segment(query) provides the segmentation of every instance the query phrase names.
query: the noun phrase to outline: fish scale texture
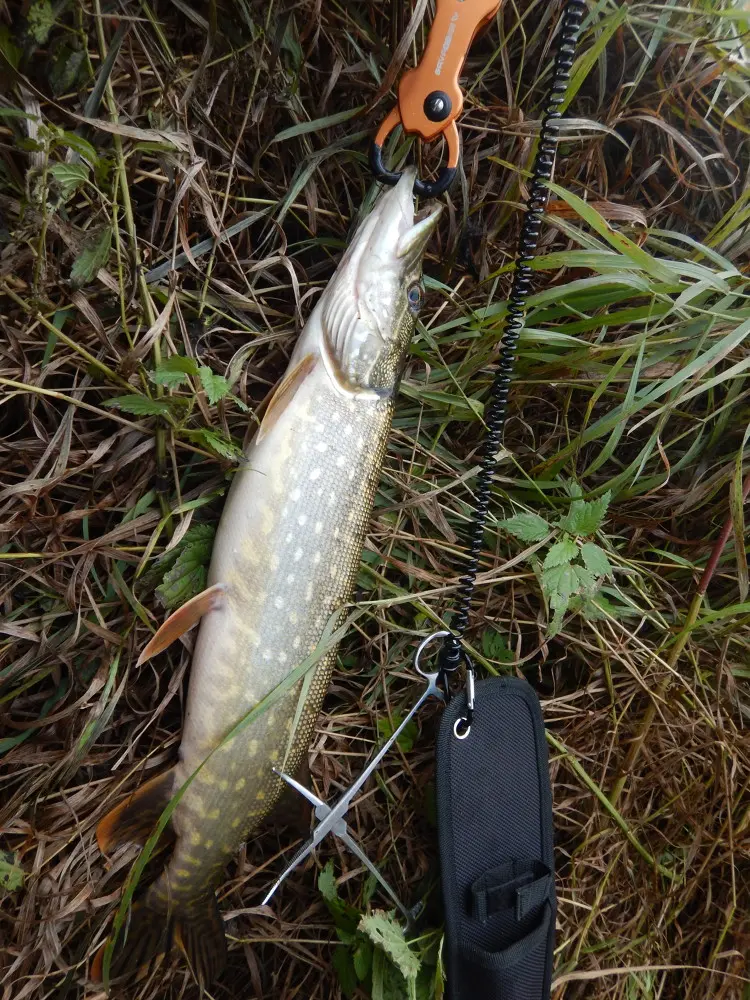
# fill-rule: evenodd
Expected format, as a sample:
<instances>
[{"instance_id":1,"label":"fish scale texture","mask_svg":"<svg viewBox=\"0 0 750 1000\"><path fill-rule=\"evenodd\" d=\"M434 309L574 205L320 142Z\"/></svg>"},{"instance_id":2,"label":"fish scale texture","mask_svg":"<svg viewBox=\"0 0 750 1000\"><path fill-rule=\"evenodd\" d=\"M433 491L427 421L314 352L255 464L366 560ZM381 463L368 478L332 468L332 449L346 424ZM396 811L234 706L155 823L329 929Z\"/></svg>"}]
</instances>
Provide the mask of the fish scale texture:
<instances>
[{"instance_id":1,"label":"fish scale texture","mask_svg":"<svg viewBox=\"0 0 750 1000\"><path fill-rule=\"evenodd\" d=\"M180 760L175 773L175 790L200 767L172 816L178 839L160 890L174 900L194 898L216 881L217 874L248 835L272 809L284 787L273 766L293 774L307 750L335 660L335 650L329 650L304 679L289 690L280 701L221 746L221 741L245 715L314 651L332 614L351 599L392 418L392 401L355 399L336 391L320 364L309 374L269 434L247 452L247 465L235 477L222 520L232 528L216 538L208 584L223 583L228 587L221 606L203 619L195 648Z\"/></svg>"}]
</instances>

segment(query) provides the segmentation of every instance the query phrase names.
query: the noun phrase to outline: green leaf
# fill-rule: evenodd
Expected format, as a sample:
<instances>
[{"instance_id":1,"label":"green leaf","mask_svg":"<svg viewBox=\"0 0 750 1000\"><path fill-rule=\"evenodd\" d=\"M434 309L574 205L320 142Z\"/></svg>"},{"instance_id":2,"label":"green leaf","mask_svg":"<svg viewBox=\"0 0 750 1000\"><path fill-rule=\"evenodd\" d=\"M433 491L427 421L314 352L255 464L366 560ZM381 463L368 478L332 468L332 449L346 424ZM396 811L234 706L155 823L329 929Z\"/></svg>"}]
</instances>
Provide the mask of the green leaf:
<instances>
[{"instance_id":1,"label":"green leaf","mask_svg":"<svg viewBox=\"0 0 750 1000\"><path fill-rule=\"evenodd\" d=\"M94 146L87 140L73 132L63 130L59 130L56 145L62 145L71 149L93 166L97 165L100 158Z\"/></svg>"},{"instance_id":2,"label":"green leaf","mask_svg":"<svg viewBox=\"0 0 750 1000\"><path fill-rule=\"evenodd\" d=\"M608 491L595 501L573 500L567 513L558 522L558 526L563 530L575 535L581 535L585 536L592 535L599 529L605 517L612 494Z\"/></svg>"},{"instance_id":3,"label":"green leaf","mask_svg":"<svg viewBox=\"0 0 750 1000\"><path fill-rule=\"evenodd\" d=\"M585 542L581 549L581 553L584 563L591 573L597 576L612 576L612 568L605 550L593 542Z\"/></svg>"},{"instance_id":4,"label":"green leaf","mask_svg":"<svg viewBox=\"0 0 750 1000\"><path fill-rule=\"evenodd\" d=\"M543 564L545 569L559 566L570 563L578 554L578 548L575 542L567 538L563 538L550 547Z\"/></svg>"},{"instance_id":5,"label":"green leaf","mask_svg":"<svg viewBox=\"0 0 750 1000\"><path fill-rule=\"evenodd\" d=\"M403 929L392 914L381 910L375 910L370 914L362 917L358 929L370 939L374 945L382 950L401 973L407 981L415 982L420 968L420 962L417 956L411 950L405 938Z\"/></svg>"},{"instance_id":6,"label":"green leaf","mask_svg":"<svg viewBox=\"0 0 750 1000\"><path fill-rule=\"evenodd\" d=\"M574 564L572 568L576 582L576 589L589 596L593 596L596 592L598 587L596 578L588 568L579 564Z\"/></svg>"},{"instance_id":7,"label":"green leaf","mask_svg":"<svg viewBox=\"0 0 750 1000\"><path fill-rule=\"evenodd\" d=\"M228 381L225 377L214 374L211 369L206 366L201 366L198 370L198 372L202 385L210 404L213 405L225 396L229 394L230 388Z\"/></svg>"},{"instance_id":8,"label":"green leaf","mask_svg":"<svg viewBox=\"0 0 750 1000\"><path fill-rule=\"evenodd\" d=\"M55 23L55 14L51 0L35 0L28 12L27 21L29 33L32 39L42 46L46 42L50 32Z\"/></svg>"},{"instance_id":9,"label":"green leaf","mask_svg":"<svg viewBox=\"0 0 750 1000\"><path fill-rule=\"evenodd\" d=\"M319 874L318 879L318 889L326 902L331 902L338 897L335 874L334 873L333 861L329 860Z\"/></svg>"},{"instance_id":10,"label":"green leaf","mask_svg":"<svg viewBox=\"0 0 750 1000\"><path fill-rule=\"evenodd\" d=\"M419 730L416 722L412 719L406 726L396 741L400 749L406 753L410 752L418 735ZM399 726L402 720L402 716L394 715L393 726L387 717L378 719L377 725L379 737L385 742Z\"/></svg>"},{"instance_id":11,"label":"green leaf","mask_svg":"<svg viewBox=\"0 0 750 1000\"><path fill-rule=\"evenodd\" d=\"M357 988L358 982L352 955L348 948L344 946L339 946L334 949L332 963L337 974L342 990L346 997L352 997Z\"/></svg>"},{"instance_id":12,"label":"green leaf","mask_svg":"<svg viewBox=\"0 0 750 1000\"><path fill-rule=\"evenodd\" d=\"M22 51L13 41L9 28L4 24L0 24L0 54L2 54L13 69L18 69L20 62ZM17 109L3 109L3 111L12 111ZM21 112L22 116L27 113Z\"/></svg>"},{"instance_id":13,"label":"green leaf","mask_svg":"<svg viewBox=\"0 0 750 1000\"><path fill-rule=\"evenodd\" d=\"M513 651L509 649L506 638L494 628L489 628L484 631L482 635L482 651L487 658L493 660L503 663L512 662L515 658Z\"/></svg>"},{"instance_id":14,"label":"green leaf","mask_svg":"<svg viewBox=\"0 0 750 1000\"><path fill-rule=\"evenodd\" d=\"M185 432L190 439L202 444L211 449L224 458L230 461L238 462L242 457L242 449L231 441L218 432L205 428L197 430Z\"/></svg>"},{"instance_id":15,"label":"green leaf","mask_svg":"<svg viewBox=\"0 0 750 1000\"><path fill-rule=\"evenodd\" d=\"M568 563L542 570L542 585L546 596L553 608L557 608L563 605L567 606L568 600L575 590L577 585L577 577L572 566Z\"/></svg>"},{"instance_id":16,"label":"green leaf","mask_svg":"<svg viewBox=\"0 0 750 1000\"><path fill-rule=\"evenodd\" d=\"M365 109L366 105L361 105L354 108L332 114L312 121L302 122L281 131L271 140L271 144L276 143L305 134L322 130L348 121Z\"/></svg>"},{"instance_id":17,"label":"green leaf","mask_svg":"<svg viewBox=\"0 0 750 1000\"><path fill-rule=\"evenodd\" d=\"M53 92L58 97L73 89L84 64L86 55L83 49L63 44L57 50L52 60L48 73Z\"/></svg>"},{"instance_id":18,"label":"green leaf","mask_svg":"<svg viewBox=\"0 0 750 1000\"><path fill-rule=\"evenodd\" d=\"M373 949L371 943L367 940L360 940L358 945L353 954L353 963L356 974L360 982L364 981L370 973L372 964Z\"/></svg>"},{"instance_id":19,"label":"green leaf","mask_svg":"<svg viewBox=\"0 0 750 1000\"><path fill-rule=\"evenodd\" d=\"M103 404L108 407L116 408L128 413L138 416L150 415L155 416L169 416L171 411L169 405L166 400L156 400L142 394L133 394L113 398Z\"/></svg>"},{"instance_id":20,"label":"green leaf","mask_svg":"<svg viewBox=\"0 0 750 1000\"><path fill-rule=\"evenodd\" d=\"M505 529L508 533L522 541L531 542L540 541L550 533L550 525L546 520L537 514L524 512L507 519L499 521L499 525Z\"/></svg>"},{"instance_id":21,"label":"green leaf","mask_svg":"<svg viewBox=\"0 0 750 1000\"><path fill-rule=\"evenodd\" d=\"M167 609L172 610L180 606L203 590L206 585L207 569L213 545L214 529L208 525L200 525L189 531L181 542L182 548L174 563L164 576L161 585L156 588L157 595Z\"/></svg>"},{"instance_id":22,"label":"green leaf","mask_svg":"<svg viewBox=\"0 0 750 1000\"><path fill-rule=\"evenodd\" d=\"M83 164L63 163L55 163L50 168L50 172L57 182L60 188L63 198L67 200L67 198L88 180L88 170L87 166Z\"/></svg>"},{"instance_id":23,"label":"green leaf","mask_svg":"<svg viewBox=\"0 0 750 1000\"><path fill-rule=\"evenodd\" d=\"M194 359L179 355L174 355L164 361L148 375L153 383L170 388L176 388L188 381L188 376L198 376L198 366Z\"/></svg>"},{"instance_id":24,"label":"green leaf","mask_svg":"<svg viewBox=\"0 0 750 1000\"><path fill-rule=\"evenodd\" d=\"M0 891L7 893L16 891L23 886L25 874L19 863L19 857L17 853L12 852L0 851Z\"/></svg>"},{"instance_id":25,"label":"green leaf","mask_svg":"<svg viewBox=\"0 0 750 1000\"><path fill-rule=\"evenodd\" d=\"M107 262L111 246L112 236L112 227L106 226L88 248L84 249L75 261L71 273L70 279L74 287L80 287L90 282L96 274Z\"/></svg>"}]
</instances>

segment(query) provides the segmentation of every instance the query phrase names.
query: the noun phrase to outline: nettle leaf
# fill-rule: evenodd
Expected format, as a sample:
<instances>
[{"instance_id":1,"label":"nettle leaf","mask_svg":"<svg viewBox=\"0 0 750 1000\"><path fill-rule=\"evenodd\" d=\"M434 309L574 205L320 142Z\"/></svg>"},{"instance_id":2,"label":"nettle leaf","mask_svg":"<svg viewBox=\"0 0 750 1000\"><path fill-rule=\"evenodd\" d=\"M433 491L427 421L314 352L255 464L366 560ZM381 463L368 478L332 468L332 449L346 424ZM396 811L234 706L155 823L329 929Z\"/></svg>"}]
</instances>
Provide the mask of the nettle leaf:
<instances>
[{"instance_id":1,"label":"nettle leaf","mask_svg":"<svg viewBox=\"0 0 750 1000\"><path fill-rule=\"evenodd\" d=\"M165 573L161 585L156 588L156 594L167 609L172 610L180 606L205 589L208 565L212 549L215 530L211 525L197 525L187 532L180 544L180 551L170 569Z\"/></svg>"},{"instance_id":2,"label":"nettle leaf","mask_svg":"<svg viewBox=\"0 0 750 1000\"><path fill-rule=\"evenodd\" d=\"M142 394L133 394L113 398L105 402L105 406L118 409L136 416L170 416L171 412L169 404L166 400L156 400Z\"/></svg>"},{"instance_id":3,"label":"nettle leaf","mask_svg":"<svg viewBox=\"0 0 750 1000\"><path fill-rule=\"evenodd\" d=\"M160 363L149 375L150 380L156 384L171 388L176 388L188 381L189 376L198 376L198 366L194 359L179 355L174 355Z\"/></svg>"},{"instance_id":4,"label":"nettle leaf","mask_svg":"<svg viewBox=\"0 0 750 1000\"><path fill-rule=\"evenodd\" d=\"M74 287L80 287L90 282L99 270L107 263L111 246L112 236L112 227L106 226L93 243L76 258L71 271L70 280Z\"/></svg>"},{"instance_id":5,"label":"nettle leaf","mask_svg":"<svg viewBox=\"0 0 750 1000\"><path fill-rule=\"evenodd\" d=\"M62 197L66 199L87 182L89 174L88 168L85 164L61 163L54 163L50 168L50 172L55 179L60 188Z\"/></svg>"},{"instance_id":6,"label":"nettle leaf","mask_svg":"<svg viewBox=\"0 0 750 1000\"><path fill-rule=\"evenodd\" d=\"M403 929L393 915L385 911L375 910L370 914L362 917L358 929L370 939L374 945L382 950L407 981L415 982L421 965L419 959L410 948L405 938Z\"/></svg>"},{"instance_id":7,"label":"nettle leaf","mask_svg":"<svg viewBox=\"0 0 750 1000\"><path fill-rule=\"evenodd\" d=\"M569 563L578 555L578 548L576 544L572 539L564 538L552 545L548 552L543 564L545 569L556 567Z\"/></svg>"},{"instance_id":8,"label":"nettle leaf","mask_svg":"<svg viewBox=\"0 0 750 1000\"><path fill-rule=\"evenodd\" d=\"M230 385L225 377L214 374L211 369L206 366L201 366L198 370L198 374L202 385L210 404L214 405L221 399L230 393Z\"/></svg>"},{"instance_id":9,"label":"nettle leaf","mask_svg":"<svg viewBox=\"0 0 750 1000\"><path fill-rule=\"evenodd\" d=\"M612 568L605 550L593 542L586 542L581 549L581 556L586 567L596 576L612 576Z\"/></svg>"},{"instance_id":10,"label":"nettle leaf","mask_svg":"<svg viewBox=\"0 0 750 1000\"><path fill-rule=\"evenodd\" d=\"M542 517L534 513L524 512L507 519L499 521L499 525L505 529L508 533L522 541L531 542L542 541L551 531L549 523Z\"/></svg>"},{"instance_id":11,"label":"nettle leaf","mask_svg":"<svg viewBox=\"0 0 750 1000\"><path fill-rule=\"evenodd\" d=\"M17 853L12 852L0 851L0 891L7 893L13 892L22 888L24 883L25 874L19 863L19 857Z\"/></svg>"},{"instance_id":12,"label":"nettle leaf","mask_svg":"<svg viewBox=\"0 0 750 1000\"><path fill-rule=\"evenodd\" d=\"M599 529L605 517L611 498L611 492L607 491L604 495L595 501L573 500L566 515L558 521L558 526L563 530L575 535L581 535L585 536L592 535Z\"/></svg>"}]
</instances>

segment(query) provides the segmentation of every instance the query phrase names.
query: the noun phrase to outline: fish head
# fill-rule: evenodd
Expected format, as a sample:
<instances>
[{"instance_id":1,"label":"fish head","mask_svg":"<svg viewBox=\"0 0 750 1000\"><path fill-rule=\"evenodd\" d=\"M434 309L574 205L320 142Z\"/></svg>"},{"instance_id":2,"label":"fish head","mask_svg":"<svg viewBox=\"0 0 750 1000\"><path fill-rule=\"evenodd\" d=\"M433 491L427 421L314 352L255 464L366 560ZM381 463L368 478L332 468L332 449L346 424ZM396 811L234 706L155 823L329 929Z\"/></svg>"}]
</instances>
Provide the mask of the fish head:
<instances>
[{"instance_id":1,"label":"fish head","mask_svg":"<svg viewBox=\"0 0 750 1000\"><path fill-rule=\"evenodd\" d=\"M333 380L343 391L381 396L391 396L396 388L405 356L423 300L422 265L425 247L440 215L441 206L434 202L415 215L413 193L415 170L411 168L404 171L398 183L384 192L356 231L334 275L317 306L321 326L323 354Z\"/></svg>"}]
</instances>

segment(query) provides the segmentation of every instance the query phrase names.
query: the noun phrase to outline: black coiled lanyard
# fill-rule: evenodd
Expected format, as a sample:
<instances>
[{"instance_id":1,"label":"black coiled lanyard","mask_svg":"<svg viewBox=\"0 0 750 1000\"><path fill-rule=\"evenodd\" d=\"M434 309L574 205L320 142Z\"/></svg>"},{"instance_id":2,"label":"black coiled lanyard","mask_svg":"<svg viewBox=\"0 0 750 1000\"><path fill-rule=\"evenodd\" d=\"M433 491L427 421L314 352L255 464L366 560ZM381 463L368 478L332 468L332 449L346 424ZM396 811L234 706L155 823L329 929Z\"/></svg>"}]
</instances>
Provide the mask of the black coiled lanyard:
<instances>
[{"instance_id":1,"label":"black coiled lanyard","mask_svg":"<svg viewBox=\"0 0 750 1000\"><path fill-rule=\"evenodd\" d=\"M532 280L531 262L536 254L543 216L548 198L546 183L552 178L560 132L561 110L570 77L582 20L586 10L585 0L566 0L561 20L551 83L531 174L531 181L519 241L505 321L489 399L485 408L486 433L475 487L476 507L469 529L465 571L459 581L457 605L450 631L436 632L420 645L420 654L431 642L443 640L437 663L445 693L450 690L450 680L463 662L466 674L466 712L455 722L454 735L464 740L469 734L474 716L474 666L462 644L468 624L491 497L491 487L506 421L508 397L515 364L517 347L523 327ZM385 183L396 183L401 174L379 175Z\"/></svg>"}]
</instances>

